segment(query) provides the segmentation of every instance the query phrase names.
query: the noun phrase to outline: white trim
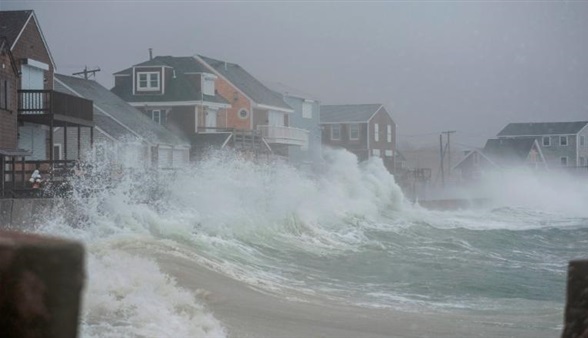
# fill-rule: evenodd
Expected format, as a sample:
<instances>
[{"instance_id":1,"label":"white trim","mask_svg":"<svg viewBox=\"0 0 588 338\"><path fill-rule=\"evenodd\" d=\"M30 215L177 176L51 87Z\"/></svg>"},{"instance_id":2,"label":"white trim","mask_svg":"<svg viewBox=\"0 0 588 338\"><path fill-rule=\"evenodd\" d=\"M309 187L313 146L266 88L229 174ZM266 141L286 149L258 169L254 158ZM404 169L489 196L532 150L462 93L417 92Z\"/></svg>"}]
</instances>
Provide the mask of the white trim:
<instances>
[{"instance_id":1,"label":"white trim","mask_svg":"<svg viewBox=\"0 0 588 338\"><path fill-rule=\"evenodd\" d=\"M204 77L208 77L215 80L218 79L218 76L212 73L206 72L185 72L182 74L187 75L203 75Z\"/></svg>"},{"instance_id":2,"label":"white trim","mask_svg":"<svg viewBox=\"0 0 588 338\"><path fill-rule=\"evenodd\" d=\"M136 92L151 91L158 91L162 90L162 84L161 77L162 77L160 72L154 72L138 71L134 74L137 79L137 85ZM154 73L157 77L157 86L154 87L150 85L152 80L151 77ZM140 78L141 74L146 76L145 82L146 80L146 87L141 87L141 82Z\"/></svg>"},{"instance_id":3,"label":"white trim","mask_svg":"<svg viewBox=\"0 0 588 338\"><path fill-rule=\"evenodd\" d=\"M136 83L135 68L133 65L132 70L132 91L133 95L136 95Z\"/></svg>"},{"instance_id":4,"label":"white trim","mask_svg":"<svg viewBox=\"0 0 588 338\"><path fill-rule=\"evenodd\" d=\"M567 156L560 156L560 161L559 165L562 167L568 167L569 165L569 157ZM562 161L565 157L565 161L566 163L565 166L562 162Z\"/></svg>"},{"instance_id":5,"label":"white trim","mask_svg":"<svg viewBox=\"0 0 588 338\"><path fill-rule=\"evenodd\" d=\"M49 48L41 28L38 20L34 11L31 10L31 14L27 19L21 30L13 42L12 46L10 48L11 52L13 50L30 21L31 17L33 18L37 27L38 31L40 35L45 48L47 52L52 65L54 70L56 70L56 66Z\"/></svg>"},{"instance_id":6,"label":"white trim","mask_svg":"<svg viewBox=\"0 0 588 338\"><path fill-rule=\"evenodd\" d=\"M57 159L57 160L61 160L64 159L62 155L64 155L63 152L63 147L61 143L54 143L53 146L53 159L55 160L56 158L54 148L57 147L59 148L59 152L58 150L59 155ZM67 135L66 136L67 138Z\"/></svg>"},{"instance_id":7,"label":"white trim","mask_svg":"<svg viewBox=\"0 0 588 338\"><path fill-rule=\"evenodd\" d=\"M268 105L262 104L257 104L256 102L256 108L263 109L265 109L277 111L287 113L292 113L295 111L292 109L282 108Z\"/></svg>"},{"instance_id":8,"label":"white trim","mask_svg":"<svg viewBox=\"0 0 588 338\"><path fill-rule=\"evenodd\" d=\"M330 131L330 140L335 141L340 141L341 139L341 125L336 126L338 127L339 133L339 137L337 138L333 138L333 130L335 129L331 128L334 126L331 126Z\"/></svg>"},{"instance_id":9,"label":"white trim","mask_svg":"<svg viewBox=\"0 0 588 338\"><path fill-rule=\"evenodd\" d=\"M377 110L376 108L376 110L367 120L368 124L372 118L383 108L383 107L382 103Z\"/></svg>"},{"instance_id":10,"label":"white trim","mask_svg":"<svg viewBox=\"0 0 588 338\"><path fill-rule=\"evenodd\" d=\"M499 167L496 163L486 156L482 151L477 149L472 149L474 150L470 150L470 151L465 157L452 167L451 171L452 171L456 170L459 165L470 157L474 152L477 153L487 160L488 162L496 167Z\"/></svg>"},{"instance_id":11,"label":"white trim","mask_svg":"<svg viewBox=\"0 0 588 338\"><path fill-rule=\"evenodd\" d=\"M216 103L207 101L203 101L197 100L199 101L170 101L148 102L126 102L130 105L134 107L139 107L150 106L154 107L181 106L190 105L205 106L213 108L230 108L232 105L221 103Z\"/></svg>"},{"instance_id":12,"label":"white trim","mask_svg":"<svg viewBox=\"0 0 588 338\"><path fill-rule=\"evenodd\" d=\"M541 136L541 146L544 147L550 147L552 146L551 141L551 136ZM545 144L545 140L546 140L550 141L548 143L550 144Z\"/></svg>"},{"instance_id":13,"label":"white trim","mask_svg":"<svg viewBox=\"0 0 588 338\"><path fill-rule=\"evenodd\" d=\"M24 61L25 61L24 64L40 69L41 69L45 71L49 71L50 68L49 65L43 62L39 61L29 58L25 58Z\"/></svg>"},{"instance_id":14,"label":"white trim","mask_svg":"<svg viewBox=\"0 0 588 338\"><path fill-rule=\"evenodd\" d=\"M113 76L117 77L122 76L120 77L125 76L131 76L131 74L113 74Z\"/></svg>"},{"instance_id":15,"label":"white trim","mask_svg":"<svg viewBox=\"0 0 588 338\"><path fill-rule=\"evenodd\" d=\"M559 146L566 147L570 144L569 143L568 135L560 135L559 138ZM565 136L565 144L562 144L562 140Z\"/></svg>"},{"instance_id":16,"label":"white trim","mask_svg":"<svg viewBox=\"0 0 588 338\"><path fill-rule=\"evenodd\" d=\"M166 94L165 93L165 71L163 65L161 68L160 81L161 81L160 83L162 95Z\"/></svg>"}]
</instances>

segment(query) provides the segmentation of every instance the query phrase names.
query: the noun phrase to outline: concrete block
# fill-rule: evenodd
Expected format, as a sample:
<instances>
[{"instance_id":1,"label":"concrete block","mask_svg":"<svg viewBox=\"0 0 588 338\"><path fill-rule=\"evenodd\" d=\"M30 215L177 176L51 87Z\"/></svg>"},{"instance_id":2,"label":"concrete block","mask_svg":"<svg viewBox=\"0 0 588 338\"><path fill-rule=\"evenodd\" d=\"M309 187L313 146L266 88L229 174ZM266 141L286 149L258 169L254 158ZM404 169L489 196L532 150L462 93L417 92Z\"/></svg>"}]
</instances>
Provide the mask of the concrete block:
<instances>
[{"instance_id":1,"label":"concrete block","mask_svg":"<svg viewBox=\"0 0 588 338\"><path fill-rule=\"evenodd\" d=\"M18 337L69 338L77 337L80 308L81 291L84 283L84 250L81 244L74 242L36 235L13 232L0 232L0 336L8 338Z\"/></svg>"}]
</instances>

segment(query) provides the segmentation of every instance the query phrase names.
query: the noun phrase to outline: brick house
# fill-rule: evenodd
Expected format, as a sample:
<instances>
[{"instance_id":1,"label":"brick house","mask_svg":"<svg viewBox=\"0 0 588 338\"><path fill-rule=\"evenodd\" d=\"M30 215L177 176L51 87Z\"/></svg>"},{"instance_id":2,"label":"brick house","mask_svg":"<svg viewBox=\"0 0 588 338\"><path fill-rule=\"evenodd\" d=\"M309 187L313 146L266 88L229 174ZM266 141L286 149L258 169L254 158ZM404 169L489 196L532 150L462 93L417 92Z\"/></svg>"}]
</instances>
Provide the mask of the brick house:
<instances>
[{"instance_id":1,"label":"brick house","mask_svg":"<svg viewBox=\"0 0 588 338\"><path fill-rule=\"evenodd\" d=\"M396 125L392 118L383 105L379 104L358 104L354 105L320 105L320 122L322 129L322 141L326 146L344 148L356 155L359 161L364 161L374 156L381 157L385 166L389 172L394 173L394 156L396 145Z\"/></svg>"},{"instance_id":2,"label":"brick house","mask_svg":"<svg viewBox=\"0 0 588 338\"><path fill-rule=\"evenodd\" d=\"M26 153L19 150L15 152L4 151L0 155L1 168L3 172L1 181L3 192L8 181L15 187L18 179L22 185L29 166L25 165L25 160L33 165L44 165L43 169L51 172L55 168L53 140L53 133L49 132L55 127L74 128L80 133L82 128L93 129L92 101L53 91L53 85L55 64L34 12L30 10L23 11L0 11L0 37L2 70L0 72L3 106L0 110L0 147L8 149L23 149ZM21 171L19 175L14 175L17 168ZM18 156L19 166L15 164Z\"/></svg>"},{"instance_id":3,"label":"brick house","mask_svg":"<svg viewBox=\"0 0 588 338\"><path fill-rule=\"evenodd\" d=\"M510 123L497 134L498 138L502 139L507 138L526 138L531 137L536 139L542 150L546 163L549 168L575 168L588 166L588 121L578 121L576 122L559 122L537 123Z\"/></svg>"}]
</instances>

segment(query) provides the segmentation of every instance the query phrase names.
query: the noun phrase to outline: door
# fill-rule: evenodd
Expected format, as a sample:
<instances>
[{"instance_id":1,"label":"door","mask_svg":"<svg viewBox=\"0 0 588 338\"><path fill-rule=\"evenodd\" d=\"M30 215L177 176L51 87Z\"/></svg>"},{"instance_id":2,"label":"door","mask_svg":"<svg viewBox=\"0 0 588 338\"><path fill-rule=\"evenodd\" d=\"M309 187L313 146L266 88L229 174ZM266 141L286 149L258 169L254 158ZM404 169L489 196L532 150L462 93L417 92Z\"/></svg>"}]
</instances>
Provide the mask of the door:
<instances>
[{"instance_id":1,"label":"door","mask_svg":"<svg viewBox=\"0 0 588 338\"><path fill-rule=\"evenodd\" d=\"M46 152L46 136L47 130L38 125L34 125L27 123L19 127L19 138L18 142L19 148L32 151L32 155L29 159L38 160L43 160L47 159ZM28 65L22 65L21 70L21 89L26 90L44 90L44 72L42 69ZM22 108L41 109L43 105L44 96L40 93L30 93L23 96ZM24 111L23 114L41 113L39 111Z\"/></svg>"},{"instance_id":2,"label":"door","mask_svg":"<svg viewBox=\"0 0 588 338\"><path fill-rule=\"evenodd\" d=\"M207 108L205 112L205 127L207 128L207 132L212 132L216 131L217 121L217 111L209 108Z\"/></svg>"}]
</instances>

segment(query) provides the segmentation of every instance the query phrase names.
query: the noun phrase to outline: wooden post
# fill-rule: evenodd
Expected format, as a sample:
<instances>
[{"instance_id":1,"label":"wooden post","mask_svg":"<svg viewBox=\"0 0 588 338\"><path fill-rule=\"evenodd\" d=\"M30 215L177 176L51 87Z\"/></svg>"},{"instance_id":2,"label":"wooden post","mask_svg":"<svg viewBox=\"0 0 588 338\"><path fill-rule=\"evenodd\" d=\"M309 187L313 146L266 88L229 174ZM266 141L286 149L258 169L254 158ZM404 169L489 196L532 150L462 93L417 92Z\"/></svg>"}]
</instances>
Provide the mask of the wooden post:
<instances>
[{"instance_id":1,"label":"wooden post","mask_svg":"<svg viewBox=\"0 0 588 338\"><path fill-rule=\"evenodd\" d=\"M588 260L576 260L569 262L568 271L567 296L564 321L564 329L562 334L562 338L588 338Z\"/></svg>"},{"instance_id":2,"label":"wooden post","mask_svg":"<svg viewBox=\"0 0 588 338\"><path fill-rule=\"evenodd\" d=\"M74 242L36 235L14 232L0 232L0 336L8 338L17 337L70 338L77 337L80 308L80 296L84 281L84 250L81 244Z\"/></svg>"}]
</instances>

